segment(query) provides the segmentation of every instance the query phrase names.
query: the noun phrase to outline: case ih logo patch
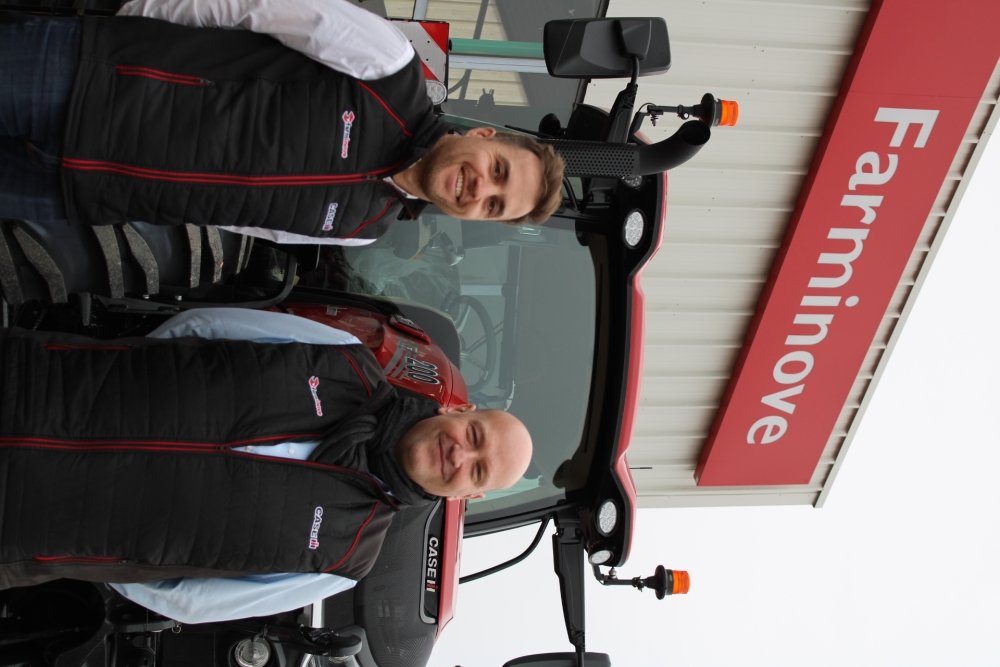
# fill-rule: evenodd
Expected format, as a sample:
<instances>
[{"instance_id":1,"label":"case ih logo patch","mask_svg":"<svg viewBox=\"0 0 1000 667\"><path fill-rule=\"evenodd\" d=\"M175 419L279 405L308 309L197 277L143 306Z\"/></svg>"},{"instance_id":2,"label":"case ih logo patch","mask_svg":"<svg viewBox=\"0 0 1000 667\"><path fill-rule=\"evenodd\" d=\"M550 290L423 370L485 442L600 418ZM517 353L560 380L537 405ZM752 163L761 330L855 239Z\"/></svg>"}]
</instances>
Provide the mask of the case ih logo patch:
<instances>
[{"instance_id":1,"label":"case ih logo patch","mask_svg":"<svg viewBox=\"0 0 1000 667\"><path fill-rule=\"evenodd\" d=\"M436 592L438 588L439 569L439 539L435 536L430 536L427 547L425 590L433 592Z\"/></svg>"},{"instance_id":2,"label":"case ih logo patch","mask_svg":"<svg viewBox=\"0 0 1000 667\"><path fill-rule=\"evenodd\" d=\"M318 416L323 416L321 402L318 394L319 378L315 376L311 376L308 382L315 406L316 412Z\"/></svg>"},{"instance_id":3,"label":"case ih logo patch","mask_svg":"<svg viewBox=\"0 0 1000 667\"><path fill-rule=\"evenodd\" d=\"M309 549L315 550L319 547L318 535L322 521L323 513L322 507L316 507L314 513L314 518L310 532Z\"/></svg>"},{"instance_id":4,"label":"case ih logo patch","mask_svg":"<svg viewBox=\"0 0 1000 667\"><path fill-rule=\"evenodd\" d=\"M346 159L348 156L350 138L350 134L355 118L353 111L345 111L342 115L342 119L344 123L341 157Z\"/></svg>"},{"instance_id":5,"label":"case ih logo patch","mask_svg":"<svg viewBox=\"0 0 1000 667\"><path fill-rule=\"evenodd\" d=\"M329 231L333 229L333 225L338 207L338 203L330 203L322 227L322 231Z\"/></svg>"}]
</instances>

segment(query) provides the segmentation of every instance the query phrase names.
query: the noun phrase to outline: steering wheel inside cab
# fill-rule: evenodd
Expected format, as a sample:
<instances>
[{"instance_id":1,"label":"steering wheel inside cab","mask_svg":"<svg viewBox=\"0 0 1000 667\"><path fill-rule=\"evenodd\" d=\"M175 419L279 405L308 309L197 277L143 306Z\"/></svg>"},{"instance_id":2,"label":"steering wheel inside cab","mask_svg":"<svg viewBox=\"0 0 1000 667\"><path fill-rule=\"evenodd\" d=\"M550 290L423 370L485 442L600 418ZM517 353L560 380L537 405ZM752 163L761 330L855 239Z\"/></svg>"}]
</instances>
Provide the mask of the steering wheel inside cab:
<instances>
[{"instance_id":1,"label":"steering wheel inside cab","mask_svg":"<svg viewBox=\"0 0 1000 667\"><path fill-rule=\"evenodd\" d=\"M440 309L452 317L460 339L460 368L470 393L484 389L493 376L497 360L498 344L493 322L484 304L475 298L455 293L448 293ZM438 230L436 224L421 219L396 236L393 245L393 254L403 259L417 259L428 253L436 253L450 265L455 266L465 258L465 248L455 243L446 231Z\"/></svg>"},{"instance_id":2,"label":"steering wheel inside cab","mask_svg":"<svg viewBox=\"0 0 1000 667\"><path fill-rule=\"evenodd\" d=\"M455 319L455 325L460 337L461 350L460 355L461 363L460 368L470 393L482 390L492 378L496 366L498 346L496 331L486 308L482 302L470 296L462 295L457 300L457 315ZM473 313L479 321L479 327L471 324Z\"/></svg>"}]
</instances>

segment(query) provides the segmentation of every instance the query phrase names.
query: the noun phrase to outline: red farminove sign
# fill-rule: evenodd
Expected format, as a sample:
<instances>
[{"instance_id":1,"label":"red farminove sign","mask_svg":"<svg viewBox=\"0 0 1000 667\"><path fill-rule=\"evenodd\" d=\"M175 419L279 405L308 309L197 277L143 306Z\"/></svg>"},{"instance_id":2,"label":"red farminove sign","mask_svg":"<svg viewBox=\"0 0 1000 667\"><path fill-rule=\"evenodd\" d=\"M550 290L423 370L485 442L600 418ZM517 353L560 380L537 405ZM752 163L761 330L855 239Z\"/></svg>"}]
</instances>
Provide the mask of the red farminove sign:
<instances>
[{"instance_id":1,"label":"red farminove sign","mask_svg":"<svg viewBox=\"0 0 1000 667\"><path fill-rule=\"evenodd\" d=\"M810 481L991 75L1000 57L1000 0L886 0L874 2L734 372L695 473L700 486L806 484Z\"/></svg>"}]
</instances>

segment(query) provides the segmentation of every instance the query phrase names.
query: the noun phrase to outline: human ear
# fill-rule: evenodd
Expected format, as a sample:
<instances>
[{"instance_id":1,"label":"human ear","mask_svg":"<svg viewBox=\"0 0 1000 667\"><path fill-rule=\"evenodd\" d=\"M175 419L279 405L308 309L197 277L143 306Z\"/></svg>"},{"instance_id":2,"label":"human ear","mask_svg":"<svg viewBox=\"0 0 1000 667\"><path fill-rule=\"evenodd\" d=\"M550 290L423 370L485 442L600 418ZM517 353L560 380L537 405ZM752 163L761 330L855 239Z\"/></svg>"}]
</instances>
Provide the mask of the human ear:
<instances>
[{"instance_id":1,"label":"human ear","mask_svg":"<svg viewBox=\"0 0 1000 667\"><path fill-rule=\"evenodd\" d=\"M477 407L473 404L460 404L439 408L437 412L440 416L441 415L474 411Z\"/></svg>"},{"instance_id":2,"label":"human ear","mask_svg":"<svg viewBox=\"0 0 1000 667\"><path fill-rule=\"evenodd\" d=\"M449 498L455 500L467 500L480 499L485 498L485 493L481 493L471 494L467 494L462 496Z\"/></svg>"},{"instance_id":3,"label":"human ear","mask_svg":"<svg viewBox=\"0 0 1000 667\"><path fill-rule=\"evenodd\" d=\"M496 135L496 130L491 127L477 127L467 131L464 136L474 136L489 139Z\"/></svg>"}]
</instances>

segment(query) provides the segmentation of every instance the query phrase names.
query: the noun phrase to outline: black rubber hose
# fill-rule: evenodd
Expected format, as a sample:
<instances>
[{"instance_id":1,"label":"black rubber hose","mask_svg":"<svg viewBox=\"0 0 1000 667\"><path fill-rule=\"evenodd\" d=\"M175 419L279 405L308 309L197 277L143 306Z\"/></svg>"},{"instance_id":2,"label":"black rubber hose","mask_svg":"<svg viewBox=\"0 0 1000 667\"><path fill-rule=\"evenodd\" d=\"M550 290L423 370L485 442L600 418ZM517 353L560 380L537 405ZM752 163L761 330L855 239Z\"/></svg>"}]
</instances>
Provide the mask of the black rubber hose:
<instances>
[{"instance_id":1,"label":"black rubber hose","mask_svg":"<svg viewBox=\"0 0 1000 667\"><path fill-rule=\"evenodd\" d=\"M687 122L679 128L677 132L667 139L650 145L643 145L639 147L639 175L649 175L663 172L681 165L693 157L711 137L711 130L706 124L700 121L693 120Z\"/></svg>"}]
</instances>

